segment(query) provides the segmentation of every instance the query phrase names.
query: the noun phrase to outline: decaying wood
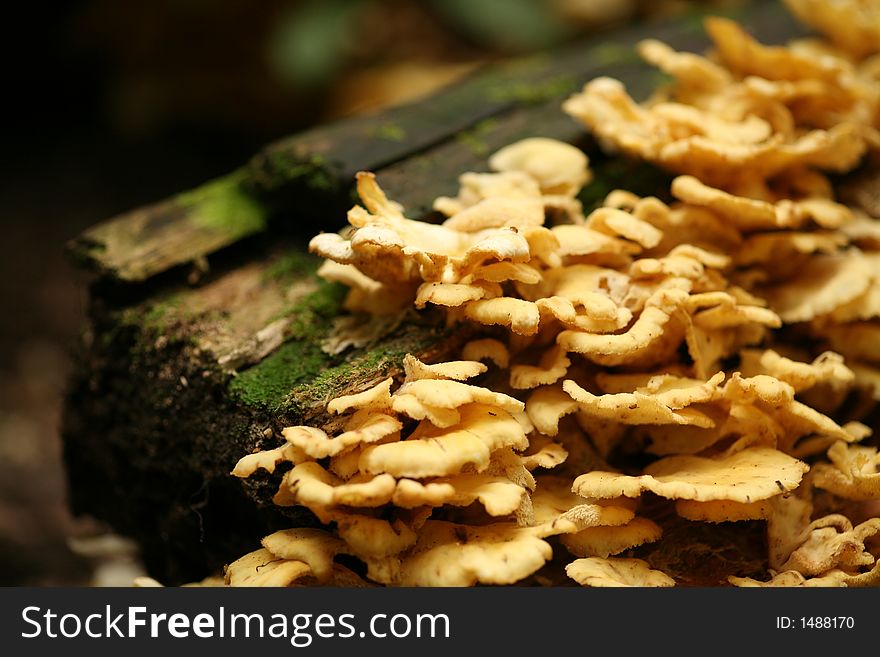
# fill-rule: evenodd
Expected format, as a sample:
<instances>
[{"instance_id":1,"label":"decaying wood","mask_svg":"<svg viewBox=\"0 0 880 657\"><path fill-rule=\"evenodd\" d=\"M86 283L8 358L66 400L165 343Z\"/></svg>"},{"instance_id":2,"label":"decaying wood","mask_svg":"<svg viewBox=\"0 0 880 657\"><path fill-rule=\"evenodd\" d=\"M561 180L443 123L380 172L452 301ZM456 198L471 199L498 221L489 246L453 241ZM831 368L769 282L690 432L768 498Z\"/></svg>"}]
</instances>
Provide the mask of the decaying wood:
<instances>
[{"instance_id":1,"label":"decaying wood","mask_svg":"<svg viewBox=\"0 0 880 657\"><path fill-rule=\"evenodd\" d=\"M465 333L443 331L430 316L409 313L369 334L369 340L342 351L322 346L333 339L344 291L339 285L319 281L313 274L317 261L303 254L303 246L292 244L262 254L258 260L212 273L196 287L182 282L153 291L134 305L114 306L104 297L93 297L91 331L68 396L63 430L71 503L76 512L93 514L141 543L149 568L169 582L188 581L222 565L235 554L252 549L255 540L269 528L311 523L308 513L282 510L268 503L278 486L278 477L259 476L242 483L228 474L238 459L257 448L277 446L282 427L305 422L327 425L326 402L341 391L361 389L399 372L402 355L412 352L430 361L446 358L459 348Z\"/></svg>"},{"instance_id":2,"label":"decaying wood","mask_svg":"<svg viewBox=\"0 0 880 657\"><path fill-rule=\"evenodd\" d=\"M266 228L267 211L247 185L248 172L243 169L151 206L141 208L99 224L87 230L70 244L70 250L77 260L105 275L129 282L143 281L172 267L196 260Z\"/></svg>"},{"instance_id":3,"label":"decaying wood","mask_svg":"<svg viewBox=\"0 0 880 657\"><path fill-rule=\"evenodd\" d=\"M650 35L681 49L702 50L707 44L697 18L661 25L643 25L571 47L562 52L491 69L422 102L324 127L269 145L235 173L162 202L100 223L70 243L75 258L100 274L91 293L91 325L69 393L63 429L72 505L76 512L92 514L139 541L152 574L169 583L198 579L257 545L259 537L273 529L313 521L306 512L283 510L270 504L279 476L260 475L243 482L228 475L238 458L259 448L278 445L280 428L291 424L328 422L323 407L329 399L399 373L403 354L412 352L431 362L453 353L467 336L462 330L444 330L430 313L409 312L389 322L345 321L341 306L344 290L314 277L316 261L305 254L304 241L317 231L340 229L351 204L353 176L359 170L376 171L381 185L415 217L427 216L435 196L454 194L460 172L485 169L488 154L523 136L550 136L591 149L595 179L580 196L587 206L618 184L646 193L660 193L664 175L649 167L601 157L586 140L582 129L560 111L561 100L589 79L603 74L618 77L644 97L660 80L636 58L631 44ZM799 32L777 3L756 3L738 17L763 41L780 42ZM200 264L188 281L186 264Z\"/></svg>"}]
</instances>

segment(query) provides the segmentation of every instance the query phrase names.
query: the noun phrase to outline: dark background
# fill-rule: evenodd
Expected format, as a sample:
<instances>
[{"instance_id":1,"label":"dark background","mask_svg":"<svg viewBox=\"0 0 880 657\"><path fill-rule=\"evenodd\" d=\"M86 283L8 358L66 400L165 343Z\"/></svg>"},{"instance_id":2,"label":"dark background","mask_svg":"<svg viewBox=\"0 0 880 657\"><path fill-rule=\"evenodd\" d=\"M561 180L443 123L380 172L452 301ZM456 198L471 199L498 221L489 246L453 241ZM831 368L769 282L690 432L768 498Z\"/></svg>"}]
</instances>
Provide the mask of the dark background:
<instances>
[{"instance_id":1,"label":"dark background","mask_svg":"<svg viewBox=\"0 0 880 657\"><path fill-rule=\"evenodd\" d=\"M72 519L67 509L58 428L65 383L78 337L86 325L88 275L73 268L64 255L64 243L92 223L193 186L237 167L263 144L316 123L409 100L456 79L482 63L549 48L582 35L658 14L685 13L696 4L683 1L613 0L155 0L141 4L109 0L67 0L50 3L18 3L14 12L4 8L2 48L5 129L0 167L0 529L0 585L126 584L139 572L135 549L86 518Z\"/></svg>"}]
</instances>

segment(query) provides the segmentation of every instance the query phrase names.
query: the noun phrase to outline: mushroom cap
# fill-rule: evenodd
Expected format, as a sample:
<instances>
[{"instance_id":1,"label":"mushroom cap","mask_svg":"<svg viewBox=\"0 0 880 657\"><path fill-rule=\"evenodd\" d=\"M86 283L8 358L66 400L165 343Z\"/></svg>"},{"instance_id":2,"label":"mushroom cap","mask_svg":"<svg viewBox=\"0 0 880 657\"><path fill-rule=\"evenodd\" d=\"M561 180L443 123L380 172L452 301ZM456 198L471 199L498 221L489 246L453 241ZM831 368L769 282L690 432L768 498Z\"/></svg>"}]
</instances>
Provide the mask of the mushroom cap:
<instances>
[{"instance_id":1,"label":"mushroom cap","mask_svg":"<svg viewBox=\"0 0 880 657\"><path fill-rule=\"evenodd\" d=\"M667 575L660 571L651 569L647 562L640 559L588 557L574 561L566 567L566 571L569 576L583 586L600 587L670 587L675 585L675 581Z\"/></svg>"}]
</instances>

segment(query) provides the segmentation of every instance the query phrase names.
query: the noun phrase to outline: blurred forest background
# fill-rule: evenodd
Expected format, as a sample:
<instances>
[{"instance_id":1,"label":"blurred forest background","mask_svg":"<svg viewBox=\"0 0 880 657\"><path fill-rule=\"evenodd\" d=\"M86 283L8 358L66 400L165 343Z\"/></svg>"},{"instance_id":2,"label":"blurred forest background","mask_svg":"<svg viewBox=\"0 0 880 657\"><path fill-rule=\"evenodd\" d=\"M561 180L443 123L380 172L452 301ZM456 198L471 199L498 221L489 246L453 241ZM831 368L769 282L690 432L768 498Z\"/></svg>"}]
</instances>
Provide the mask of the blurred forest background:
<instances>
[{"instance_id":1,"label":"blurred forest background","mask_svg":"<svg viewBox=\"0 0 880 657\"><path fill-rule=\"evenodd\" d=\"M106 0L60 0L51 4L21 3L4 21L6 127L0 177L2 229L0 248L0 585L126 585L140 572L135 548L87 518L72 518L68 512L58 430L65 383L76 342L85 325L88 276L72 267L64 255L64 243L90 224L198 184L237 167L264 143L322 122L411 100L449 83L485 63L544 50L627 23L665 16L685 18L695 10L726 7L737 2L666 0L230 0L156 0L139 4Z\"/></svg>"}]
</instances>

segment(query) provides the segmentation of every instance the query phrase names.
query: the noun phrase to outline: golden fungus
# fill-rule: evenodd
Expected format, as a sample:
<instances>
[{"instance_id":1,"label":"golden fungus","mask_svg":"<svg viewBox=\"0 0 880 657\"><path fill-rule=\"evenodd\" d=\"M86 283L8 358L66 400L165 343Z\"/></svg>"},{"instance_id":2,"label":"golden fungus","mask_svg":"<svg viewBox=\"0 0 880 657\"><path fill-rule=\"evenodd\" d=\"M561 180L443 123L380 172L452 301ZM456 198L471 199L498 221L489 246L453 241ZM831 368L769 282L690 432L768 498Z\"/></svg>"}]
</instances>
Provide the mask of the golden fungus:
<instances>
[{"instance_id":1,"label":"golden fungus","mask_svg":"<svg viewBox=\"0 0 880 657\"><path fill-rule=\"evenodd\" d=\"M871 10L856 0L788 0L800 17L830 34L831 42L763 46L730 19L707 19L715 58L677 52L654 39L641 42L637 52L674 79L665 91L637 104L620 81L597 77L563 104L564 111L582 122L608 153L639 158L679 174L657 199L617 189L586 214L577 196L591 176L586 155L570 144L537 137L511 144L489 157L490 173L463 172L456 195L434 199L443 224L411 220L367 172L356 177L361 204L348 212L349 230L315 236L309 248L327 260L319 274L348 286L347 310L379 316L414 308L454 329L464 324L467 340L446 363L407 355L387 379L328 401L325 424L284 428L284 444L242 457L232 473L242 478L264 469L280 481L275 503L308 507L324 528L279 531L225 570L229 585L365 584L420 586L502 585L553 579L541 571L559 548L577 557L565 568L569 577L585 586L673 586L676 580L640 559L664 548L666 523L766 522L766 570L762 579L721 572L718 579L739 586L852 586L880 584L877 548L880 463L867 426L859 423L880 399L880 232L875 219L837 199L831 174L849 171L880 144L880 94L870 53L880 50ZM337 554L359 563L357 573L339 564Z\"/></svg>"}]
</instances>

